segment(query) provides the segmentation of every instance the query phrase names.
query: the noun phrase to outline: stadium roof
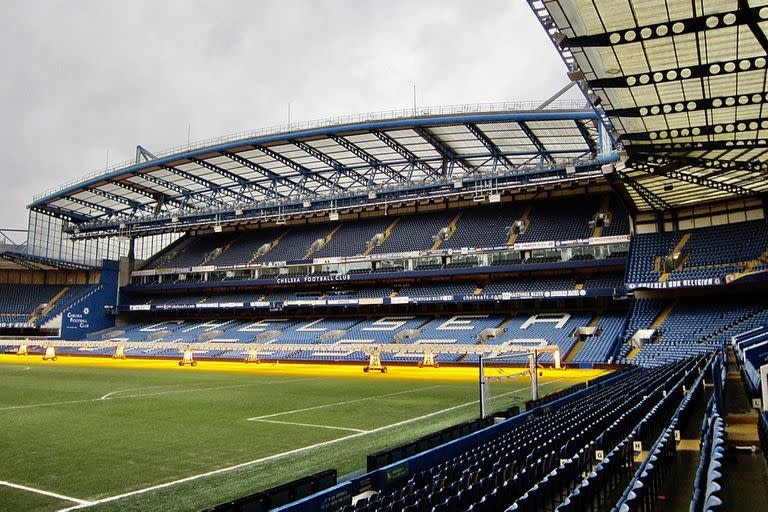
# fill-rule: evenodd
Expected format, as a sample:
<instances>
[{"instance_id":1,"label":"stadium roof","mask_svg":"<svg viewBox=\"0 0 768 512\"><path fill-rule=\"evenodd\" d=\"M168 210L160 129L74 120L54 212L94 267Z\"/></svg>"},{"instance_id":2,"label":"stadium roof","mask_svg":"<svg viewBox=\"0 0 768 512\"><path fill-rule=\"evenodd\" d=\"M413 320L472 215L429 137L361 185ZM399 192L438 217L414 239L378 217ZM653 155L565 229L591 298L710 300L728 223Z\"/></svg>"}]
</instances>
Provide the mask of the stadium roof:
<instances>
[{"instance_id":1,"label":"stadium roof","mask_svg":"<svg viewBox=\"0 0 768 512\"><path fill-rule=\"evenodd\" d=\"M237 135L155 155L138 146L136 161L97 173L36 198L29 208L76 223L133 221L179 211L230 209L244 205L309 200L394 188L484 176L523 175L533 170L559 168L596 160L601 152L601 132L596 114L583 103L557 101L541 107L535 104L468 105L420 110L414 118L413 111L377 114L308 125Z\"/></svg>"},{"instance_id":2,"label":"stadium roof","mask_svg":"<svg viewBox=\"0 0 768 512\"><path fill-rule=\"evenodd\" d=\"M2 251L0 254L0 270L94 270L98 267L84 264L76 263L23 253L10 251Z\"/></svg>"},{"instance_id":3,"label":"stadium roof","mask_svg":"<svg viewBox=\"0 0 768 512\"><path fill-rule=\"evenodd\" d=\"M617 166L623 185L639 209L665 209L736 197L755 195L767 191L768 116L767 111L768 0L528 0L569 67L570 78L579 82L590 101L602 116L611 134L626 150L625 162Z\"/></svg>"}]
</instances>

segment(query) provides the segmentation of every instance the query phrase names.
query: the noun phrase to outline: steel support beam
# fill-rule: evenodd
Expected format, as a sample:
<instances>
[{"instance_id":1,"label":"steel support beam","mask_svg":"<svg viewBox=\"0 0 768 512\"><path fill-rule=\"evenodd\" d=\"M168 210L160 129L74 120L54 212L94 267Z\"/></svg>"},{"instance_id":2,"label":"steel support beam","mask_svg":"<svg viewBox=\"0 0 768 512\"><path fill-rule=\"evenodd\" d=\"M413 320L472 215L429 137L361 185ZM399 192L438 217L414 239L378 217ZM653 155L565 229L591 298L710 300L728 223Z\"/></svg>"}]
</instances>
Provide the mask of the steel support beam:
<instances>
[{"instance_id":1,"label":"steel support beam","mask_svg":"<svg viewBox=\"0 0 768 512\"><path fill-rule=\"evenodd\" d=\"M719 108L732 108L737 106L760 105L768 104L768 96L762 93L752 94L735 95L712 97L702 99L656 104L625 108L611 109L604 110L609 116L620 117L643 117L653 115L657 115L708 110Z\"/></svg>"},{"instance_id":2,"label":"steel support beam","mask_svg":"<svg viewBox=\"0 0 768 512\"><path fill-rule=\"evenodd\" d=\"M172 204L179 207L183 206L182 202L175 199L171 196L160 191L143 187L136 184L123 181L111 181L109 183L120 187L131 192L142 195L155 201L157 205Z\"/></svg>"},{"instance_id":3,"label":"steel support beam","mask_svg":"<svg viewBox=\"0 0 768 512\"><path fill-rule=\"evenodd\" d=\"M718 171L732 171L749 172L765 174L768 173L768 161L752 160L744 161L683 156L673 155L658 155L643 153L633 152L631 160L644 164L661 166L670 165L676 165L678 168L683 166L690 167L696 167Z\"/></svg>"},{"instance_id":4,"label":"steel support beam","mask_svg":"<svg viewBox=\"0 0 768 512\"><path fill-rule=\"evenodd\" d=\"M164 187L175 192L180 196L184 198L179 205L181 208L185 207L189 199L197 199L199 195L200 201L210 206L222 206L226 204L212 197L208 190L204 190L202 194L198 190L197 192L186 188L179 185L154 176L149 173L138 175L143 179Z\"/></svg>"},{"instance_id":5,"label":"steel support beam","mask_svg":"<svg viewBox=\"0 0 768 512\"><path fill-rule=\"evenodd\" d=\"M549 154L543 144L533 132L528 125L524 122L518 122L518 124L527 137L537 150L542 158L547 160L551 164L555 164L555 161L551 154Z\"/></svg>"},{"instance_id":6,"label":"steel support beam","mask_svg":"<svg viewBox=\"0 0 768 512\"><path fill-rule=\"evenodd\" d=\"M724 191L739 196L749 196L754 195L758 192L740 186L682 172L678 169L687 165L687 164L677 160L668 161L664 160L659 161L657 160L652 163L645 161L640 161L630 158L626 164L628 167L655 175L662 176L720 191Z\"/></svg>"},{"instance_id":7,"label":"steel support beam","mask_svg":"<svg viewBox=\"0 0 768 512\"><path fill-rule=\"evenodd\" d=\"M272 187L276 194L280 194L277 190L277 185L282 184L289 187L291 190L303 195L313 195L314 191L299 183L294 182L286 177L282 176L271 170L247 159L235 153L223 152L222 155L234 161L239 164L252 170L268 178L272 181Z\"/></svg>"},{"instance_id":8,"label":"steel support beam","mask_svg":"<svg viewBox=\"0 0 768 512\"><path fill-rule=\"evenodd\" d=\"M379 159L345 138L337 135L331 135L330 138L342 147L353 154L358 158L365 162L377 171L382 171L388 176L389 180L403 183L407 182L407 178L388 165L383 163Z\"/></svg>"},{"instance_id":9,"label":"steel support beam","mask_svg":"<svg viewBox=\"0 0 768 512\"><path fill-rule=\"evenodd\" d=\"M210 181L183 170L165 164L161 164L160 167L194 183L207 187L209 192L215 195L220 194L226 195L238 201L242 201L249 202L253 199L238 192L233 191L226 187Z\"/></svg>"},{"instance_id":10,"label":"steel support beam","mask_svg":"<svg viewBox=\"0 0 768 512\"><path fill-rule=\"evenodd\" d=\"M765 7L760 7L750 8L748 0L738 0L739 11L738 13L750 29L753 35L761 47L766 55L768 55L768 39L758 23L765 20L761 19L760 12Z\"/></svg>"},{"instance_id":11,"label":"steel support beam","mask_svg":"<svg viewBox=\"0 0 768 512\"><path fill-rule=\"evenodd\" d=\"M639 42L711 31L750 23L750 16L758 16L759 8L742 7L741 4L747 4L747 0L739 0L740 9L738 10L681 19L622 30L581 36L563 38L560 43L560 48L579 48L616 46L626 44L635 44Z\"/></svg>"},{"instance_id":12,"label":"steel support beam","mask_svg":"<svg viewBox=\"0 0 768 512\"><path fill-rule=\"evenodd\" d=\"M683 137L709 135L715 135L729 133L757 132L758 129L768 129L768 120L759 118L738 120L734 122L671 129L639 132L631 132L623 134L619 137L623 141L650 141L656 144L660 144L662 140L674 139L678 137Z\"/></svg>"},{"instance_id":13,"label":"steel support beam","mask_svg":"<svg viewBox=\"0 0 768 512\"><path fill-rule=\"evenodd\" d=\"M49 204L38 206L29 209L32 211L56 217L73 222L79 222L81 223L93 221L94 219L74 211L69 210Z\"/></svg>"},{"instance_id":14,"label":"steel support beam","mask_svg":"<svg viewBox=\"0 0 768 512\"><path fill-rule=\"evenodd\" d=\"M155 209L151 203L140 203L112 193L96 188L89 188L87 191L113 201L127 206L136 211L138 210L151 212Z\"/></svg>"},{"instance_id":15,"label":"steel support beam","mask_svg":"<svg viewBox=\"0 0 768 512\"><path fill-rule=\"evenodd\" d=\"M294 170L303 176L305 182L310 180L317 184L318 188L324 186L332 191L336 191L336 184L330 180L286 157L268 147L259 145L254 147L266 155ZM313 193L317 193L316 189Z\"/></svg>"},{"instance_id":16,"label":"steel support beam","mask_svg":"<svg viewBox=\"0 0 768 512\"><path fill-rule=\"evenodd\" d=\"M670 68L658 71L621 76L588 80L590 87L594 88L621 88L673 82L684 80L736 74L743 68L752 70L761 68L757 59L765 59L765 57L753 57L749 58L729 60L676 68Z\"/></svg>"},{"instance_id":17,"label":"steel support beam","mask_svg":"<svg viewBox=\"0 0 768 512\"><path fill-rule=\"evenodd\" d=\"M94 203L72 196L66 196L65 199L75 203L101 212L108 215L121 216L127 216L124 212L113 209L100 204Z\"/></svg>"},{"instance_id":18,"label":"steel support beam","mask_svg":"<svg viewBox=\"0 0 768 512\"><path fill-rule=\"evenodd\" d=\"M502 150L475 124L467 124L466 127L483 145L491 154L495 158L502 162L502 163L506 169L513 170L515 166L508 158L502 155Z\"/></svg>"},{"instance_id":19,"label":"steel support beam","mask_svg":"<svg viewBox=\"0 0 768 512\"><path fill-rule=\"evenodd\" d=\"M391 149L397 153L409 163L412 169L417 168L423 172L429 177L439 177L440 173L428 164L421 162L419 158L395 139L385 132L377 131L373 131L373 135L386 144ZM407 179L411 179L408 175Z\"/></svg>"},{"instance_id":20,"label":"steel support beam","mask_svg":"<svg viewBox=\"0 0 768 512\"><path fill-rule=\"evenodd\" d=\"M140 145L137 145L136 149L135 158L135 163L138 164L144 161L151 161L156 159L157 157L153 154L144 148Z\"/></svg>"},{"instance_id":21,"label":"steel support beam","mask_svg":"<svg viewBox=\"0 0 768 512\"><path fill-rule=\"evenodd\" d=\"M618 176L622 181L633 189L652 209L660 211L672 210L672 206L648 189L643 185L625 173L620 171L617 171Z\"/></svg>"},{"instance_id":22,"label":"steel support beam","mask_svg":"<svg viewBox=\"0 0 768 512\"><path fill-rule=\"evenodd\" d=\"M248 180L230 171L208 162L204 160L195 158L191 160L197 164L222 176L236 183L241 187L241 191L246 189L252 191L257 190L269 198L286 197L282 194L278 194L275 189L266 187L256 182ZM252 200L255 198L249 198Z\"/></svg>"},{"instance_id":23,"label":"steel support beam","mask_svg":"<svg viewBox=\"0 0 768 512\"><path fill-rule=\"evenodd\" d=\"M594 121L580 121L576 120L575 123L580 133L584 139L586 144L589 148L589 152L592 158L596 158L601 149L596 142L592 137L585 123L591 123Z\"/></svg>"},{"instance_id":24,"label":"steel support beam","mask_svg":"<svg viewBox=\"0 0 768 512\"><path fill-rule=\"evenodd\" d=\"M291 143L303 151L332 169L336 172L337 176L344 175L352 179L363 186L370 186L372 183L370 179L354 170L349 168L340 162L314 147L305 142L297 140L292 140Z\"/></svg>"},{"instance_id":25,"label":"steel support beam","mask_svg":"<svg viewBox=\"0 0 768 512\"><path fill-rule=\"evenodd\" d=\"M464 168L469 175L477 170L462 156L424 127L417 126L412 129L427 142L451 164L457 164ZM443 170L441 174L446 177L452 175L452 165L443 165Z\"/></svg>"}]
</instances>

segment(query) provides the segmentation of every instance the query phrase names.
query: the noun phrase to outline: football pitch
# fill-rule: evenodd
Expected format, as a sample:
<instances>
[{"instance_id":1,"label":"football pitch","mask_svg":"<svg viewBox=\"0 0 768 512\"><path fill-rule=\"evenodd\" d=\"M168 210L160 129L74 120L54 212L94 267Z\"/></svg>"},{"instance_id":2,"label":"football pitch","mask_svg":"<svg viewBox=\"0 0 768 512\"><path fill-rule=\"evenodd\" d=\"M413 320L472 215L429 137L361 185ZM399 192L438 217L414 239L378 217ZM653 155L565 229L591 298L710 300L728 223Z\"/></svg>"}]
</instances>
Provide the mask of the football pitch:
<instances>
[{"instance_id":1,"label":"football pitch","mask_svg":"<svg viewBox=\"0 0 768 512\"><path fill-rule=\"evenodd\" d=\"M40 356L0 356L0 510L195 510L268 488L320 470L335 468L342 475L365 468L367 455L479 416L476 368L391 368L388 374L363 374L360 366L346 367L260 364L247 367L242 363L202 363L196 368L179 369L175 361L158 361L144 368L122 362L61 358L55 363L40 364ZM491 408L496 410L522 404L531 397L528 378L494 383ZM601 372L573 370L544 372L541 392L546 394L596 376ZM521 369L489 370L488 375L515 374ZM208 371L206 367L226 370L228 364L239 371Z\"/></svg>"}]
</instances>

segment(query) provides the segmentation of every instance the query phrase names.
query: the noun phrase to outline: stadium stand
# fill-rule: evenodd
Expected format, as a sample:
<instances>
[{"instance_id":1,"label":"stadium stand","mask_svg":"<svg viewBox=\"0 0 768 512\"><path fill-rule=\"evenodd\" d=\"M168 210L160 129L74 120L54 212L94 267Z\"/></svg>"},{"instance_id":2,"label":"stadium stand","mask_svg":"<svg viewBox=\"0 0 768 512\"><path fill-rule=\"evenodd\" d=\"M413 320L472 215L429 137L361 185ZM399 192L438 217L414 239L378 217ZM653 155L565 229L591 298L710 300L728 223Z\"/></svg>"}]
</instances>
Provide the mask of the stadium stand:
<instances>
[{"instance_id":1,"label":"stadium stand","mask_svg":"<svg viewBox=\"0 0 768 512\"><path fill-rule=\"evenodd\" d=\"M96 289L97 285L71 285L67 286L53 285L15 285L5 284L0 287L0 323L16 324L16 323L40 325L71 307Z\"/></svg>"},{"instance_id":2,"label":"stadium stand","mask_svg":"<svg viewBox=\"0 0 768 512\"><path fill-rule=\"evenodd\" d=\"M529 223L527 228L516 240L522 243L538 242L552 240L555 233L557 240L568 240L584 238L589 238L592 234L592 229L589 224L596 212L595 203L586 202L581 198L562 198L546 202L546 204L535 203L529 215Z\"/></svg>"},{"instance_id":3,"label":"stadium stand","mask_svg":"<svg viewBox=\"0 0 768 512\"><path fill-rule=\"evenodd\" d=\"M625 343L620 347L619 358L623 363L647 366L662 364L679 359L720 349L728 342L733 335L760 325L768 320L768 308L765 303L736 299L714 303L710 301L692 300L674 302L648 299L636 299L632 305L625 336ZM651 335L641 345L631 343L638 331L644 329L652 331Z\"/></svg>"},{"instance_id":4,"label":"stadium stand","mask_svg":"<svg viewBox=\"0 0 768 512\"><path fill-rule=\"evenodd\" d=\"M596 203L578 197L554 199L489 207L479 207L450 211L438 211L421 214L348 221L334 224L317 224L278 229L187 236L145 264L144 269L173 268L186 268L207 265L219 266L332 257L409 252L416 250L476 248L505 246L516 241L524 243L588 238L594 234L594 227L590 225L598 211ZM629 234L628 215L616 196L610 195L603 199L609 212L610 224L598 234L604 236ZM524 228L520 234L514 234L511 228L519 220L524 220ZM528 261L551 261L539 257Z\"/></svg>"},{"instance_id":5,"label":"stadium stand","mask_svg":"<svg viewBox=\"0 0 768 512\"><path fill-rule=\"evenodd\" d=\"M642 234L634 236L626 281L634 283L653 282L664 280L699 279L722 277L734 273L748 272L761 268L765 263L765 253L768 248L768 227L763 219L754 221L675 232ZM675 252L679 253L676 264L665 272L664 259Z\"/></svg>"},{"instance_id":6,"label":"stadium stand","mask_svg":"<svg viewBox=\"0 0 768 512\"><path fill-rule=\"evenodd\" d=\"M460 445L455 442L432 451L424 464L410 463L411 470L405 479L399 479L356 502L329 509L347 512L397 510L412 511L431 510L437 512L465 510L489 512L499 510L522 511L558 510L567 511L605 510L638 499L637 488L657 466L658 454L669 447L672 431L689 416L692 400L703 392L703 376L712 365L712 356L687 359L656 368L631 371L563 397L535 410L467 436ZM632 462L634 441L639 441L652 448L636 475ZM598 450L606 455L593 470L593 461ZM615 492L625 488L631 491L624 494Z\"/></svg>"}]
</instances>

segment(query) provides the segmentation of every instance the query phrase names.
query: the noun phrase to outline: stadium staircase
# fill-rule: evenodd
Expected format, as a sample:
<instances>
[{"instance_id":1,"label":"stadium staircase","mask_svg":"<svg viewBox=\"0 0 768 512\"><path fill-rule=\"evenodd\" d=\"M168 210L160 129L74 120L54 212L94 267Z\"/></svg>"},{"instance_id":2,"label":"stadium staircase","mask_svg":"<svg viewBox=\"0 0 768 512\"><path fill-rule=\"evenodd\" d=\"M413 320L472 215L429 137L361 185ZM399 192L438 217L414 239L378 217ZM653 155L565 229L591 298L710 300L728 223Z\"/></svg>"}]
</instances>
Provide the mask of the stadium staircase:
<instances>
[{"instance_id":1,"label":"stadium staircase","mask_svg":"<svg viewBox=\"0 0 768 512\"><path fill-rule=\"evenodd\" d=\"M564 363L571 363L584 346L586 344L586 340L578 340L574 345L564 360ZM587 327L597 327L601 318L601 316L598 312L591 320Z\"/></svg>"},{"instance_id":2,"label":"stadium staircase","mask_svg":"<svg viewBox=\"0 0 768 512\"><path fill-rule=\"evenodd\" d=\"M58 317L71 310L95 294L100 292L104 289L103 285L93 286L93 288L82 296L76 298L70 303L66 305L60 310L53 308L44 315L39 316L41 322L45 322L42 327L53 327L52 322Z\"/></svg>"},{"instance_id":3,"label":"stadium staircase","mask_svg":"<svg viewBox=\"0 0 768 512\"><path fill-rule=\"evenodd\" d=\"M762 264L768 264L768 250L766 250L757 258L749 261L746 263L744 268L739 275L739 277L746 275L752 272L757 265Z\"/></svg>"},{"instance_id":4,"label":"stadium staircase","mask_svg":"<svg viewBox=\"0 0 768 512\"><path fill-rule=\"evenodd\" d=\"M29 318L27 322L31 324L35 323L38 318L45 318L54 308L56 303L69 289L69 287L64 287L52 298L48 302L44 309L38 313L37 311L33 312Z\"/></svg>"},{"instance_id":5,"label":"stadium staircase","mask_svg":"<svg viewBox=\"0 0 768 512\"><path fill-rule=\"evenodd\" d=\"M215 249L206 255L200 264L200 266L204 266L214 259L219 257L229 250L232 245L234 244L237 239L232 239L224 246L220 248Z\"/></svg>"},{"instance_id":6,"label":"stadium staircase","mask_svg":"<svg viewBox=\"0 0 768 512\"><path fill-rule=\"evenodd\" d=\"M603 200L600 208L597 213L603 212L607 214L609 224L613 217L613 213L610 209L610 195L606 195ZM603 231L603 227L596 225L593 230L592 237L594 238L602 236Z\"/></svg>"},{"instance_id":7,"label":"stadium staircase","mask_svg":"<svg viewBox=\"0 0 768 512\"><path fill-rule=\"evenodd\" d=\"M332 241L333 237L338 230L343 226L343 224L339 224L329 233L325 237L322 244L316 247L310 246L305 255L304 254L304 259L309 259L312 255L312 254L321 249L327 245Z\"/></svg>"},{"instance_id":8,"label":"stadium staircase","mask_svg":"<svg viewBox=\"0 0 768 512\"><path fill-rule=\"evenodd\" d=\"M376 242L370 241L366 249L363 253L364 256L369 256L373 251L377 247L383 244L391 235L392 231L399 222L400 218L396 218L383 232L384 235L382 239Z\"/></svg>"},{"instance_id":9,"label":"stadium staircase","mask_svg":"<svg viewBox=\"0 0 768 512\"><path fill-rule=\"evenodd\" d=\"M653 323L651 324L650 328L655 330L660 328L673 310L676 303L672 302L665 306L664 308L655 319Z\"/></svg>"},{"instance_id":10,"label":"stadium staircase","mask_svg":"<svg viewBox=\"0 0 768 512\"><path fill-rule=\"evenodd\" d=\"M441 245L444 241L450 239L456 231L458 222L463 214L463 210L460 210L454 217L451 221L448 226L449 230L444 238L437 238L431 248L431 250L437 250Z\"/></svg>"},{"instance_id":11,"label":"stadium staircase","mask_svg":"<svg viewBox=\"0 0 768 512\"><path fill-rule=\"evenodd\" d=\"M681 238L673 249L669 254L675 254L681 252L690 239L691 237L691 233L685 233ZM659 277L658 282L665 282L670 278L671 272L663 271L661 275ZM674 270L679 269L683 267L688 257L687 253L681 258L680 262L676 266ZM658 269L663 270L663 268Z\"/></svg>"},{"instance_id":12,"label":"stadium staircase","mask_svg":"<svg viewBox=\"0 0 768 512\"><path fill-rule=\"evenodd\" d=\"M514 245L519 235L524 234L527 230L530 224L530 215L533 205L529 204L524 211L521 219L523 222L523 226L520 232L516 233L510 229L509 238L508 236L507 245Z\"/></svg>"},{"instance_id":13,"label":"stadium staircase","mask_svg":"<svg viewBox=\"0 0 768 512\"><path fill-rule=\"evenodd\" d=\"M263 255L266 254L275 248L280 242L291 230L287 230L282 233L274 240L270 244L269 248L265 252L261 253L257 250L251 257L248 261L248 265L249 264L255 263L258 258Z\"/></svg>"},{"instance_id":14,"label":"stadium staircase","mask_svg":"<svg viewBox=\"0 0 768 512\"><path fill-rule=\"evenodd\" d=\"M667 318L675 306L675 302L673 302L664 307L664 308L655 319L651 325L649 329L659 329ZM627 355L625 359L631 360L635 359L635 358L640 351L642 347L633 347ZM657 336L653 343L658 343L660 336Z\"/></svg>"}]
</instances>

